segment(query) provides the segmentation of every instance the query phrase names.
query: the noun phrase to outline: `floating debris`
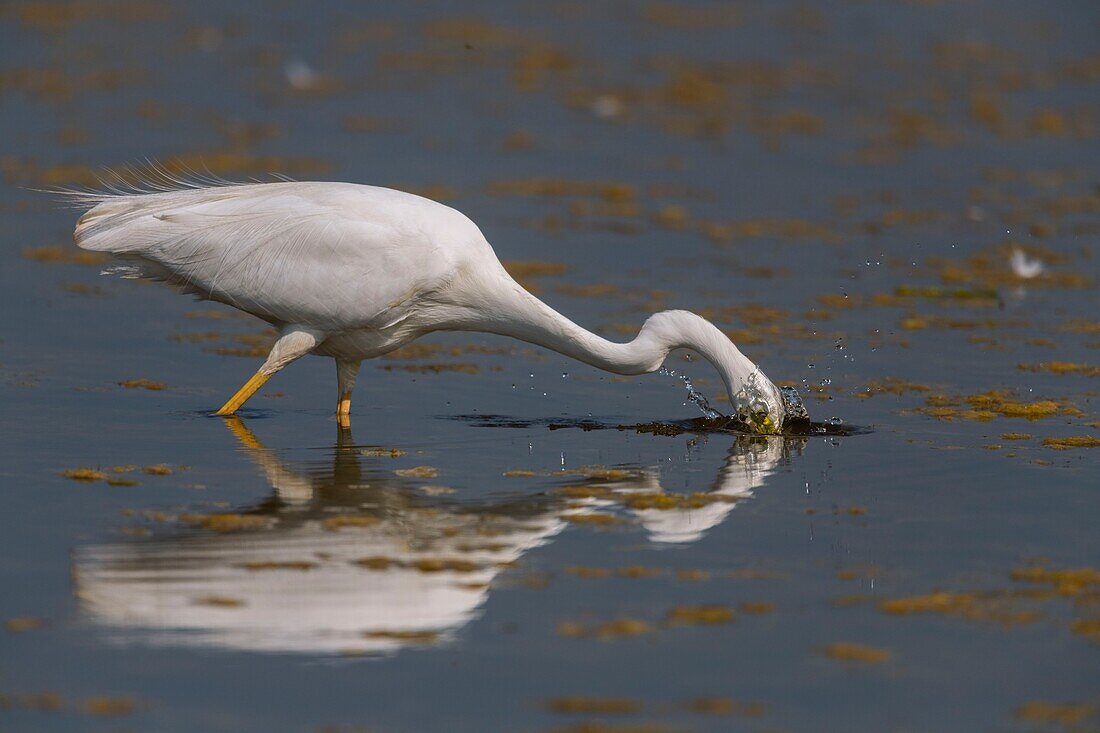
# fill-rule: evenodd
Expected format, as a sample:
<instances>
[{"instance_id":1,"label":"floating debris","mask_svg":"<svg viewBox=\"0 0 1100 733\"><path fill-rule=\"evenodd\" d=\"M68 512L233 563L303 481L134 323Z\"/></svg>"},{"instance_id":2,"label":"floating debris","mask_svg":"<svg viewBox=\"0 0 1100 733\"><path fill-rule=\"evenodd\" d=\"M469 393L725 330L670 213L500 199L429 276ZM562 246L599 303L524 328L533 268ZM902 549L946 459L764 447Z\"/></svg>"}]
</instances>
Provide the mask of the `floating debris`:
<instances>
[{"instance_id":1,"label":"floating debris","mask_svg":"<svg viewBox=\"0 0 1100 733\"><path fill-rule=\"evenodd\" d=\"M374 526L381 521L378 517L371 515L338 515L324 519L321 525L326 529L332 531L337 531L341 529L354 527L359 528Z\"/></svg>"},{"instance_id":2,"label":"floating debris","mask_svg":"<svg viewBox=\"0 0 1100 733\"><path fill-rule=\"evenodd\" d=\"M395 474L401 477L408 478L417 478L428 479L438 477L439 473L438 469L426 465L422 465L411 468L393 470Z\"/></svg>"},{"instance_id":3,"label":"floating debris","mask_svg":"<svg viewBox=\"0 0 1100 733\"><path fill-rule=\"evenodd\" d=\"M879 664L887 661L894 655L889 649L851 642L835 642L825 647L821 652L828 658L840 661L873 664Z\"/></svg>"},{"instance_id":4,"label":"floating debris","mask_svg":"<svg viewBox=\"0 0 1100 733\"><path fill-rule=\"evenodd\" d=\"M1074 374L1091 377L1100 376L1100 367L1081 363L1063 362L1042 362L1034 364L1021 363L1017 365L1017 369L1033 372L1043 372L1055 374Z\"/></svg>"},{"instance_id":5,"label":"floating debris","mask_svg":"<svg viewBox=\"0 0 1100 733\"><path fill-rule=\"evenodd\" d=\"M60 711L66 707L66 701L59 694L51 692L35 693L0 694L0 710L17 708L42 712Z\"/></svg>"},{"instance_id":6,"label":"floating debris","mask_svg":"<svg viewBox=\"0 0 1100 733\"><path fill-rule=\"evenodd\" d=\"M701 606L675 606L665 614L665 622L672 625L719 625L731 622L734 618L734 610L726 606L708 605Z\"/></svg>"},{"instance_id":7,"label":"floating debris","mask_svg":"<svg viewBox=\"0 0 1100 733\"><path fill-rule=\"evenodd\" d=\"M28 631L39 630L46 627L46 621L42 618L31 616L25 616L7 619L4 623L4 626L7 631L13 633L23 633Z\"/></svg>"},{"instance_id":8,"label":"floating debris","mask_svg":"<svg viewBox=\"0 0 1100 733\"><path fill-rule=\"evenodd\" d=\"M74 469L68 469L61 472L61 475L72 480L91 483L91 482L104 481L108 479L108 475L102 471L88 468L78 468Z\"/></svg>"},{"instance_id":9,"label":"floating debris","mask_svg":"<svg viewBox=\"0 0 1100 733\"><path fill-rule=\"evenodd\" d=\"M194 605L206 606L218 608L239 608L246 605L245 601L241 599L232 597L211 595L209 596L201 596L193 600Z\"/></svg>"},{"instance_id":10,"label":"floating debris","mask_svg":"<svg viewBox=\"0 0 1100 733\"><path fill-rule=\"evenodd\" d=\"M618 638L646 635L655 632L656 628L651 624L643 620L627 617L621 617L611 621L593 626L588 626L575 622L568 621L560 623L557 628L558 635L569 638L575 638L594 637L608 640Z\"/></svg>"},{"instance_id":11,"label":"floating debris","mask_svg":"<svg viewBox=\"0 0 1100 733\"><path fill-rule=\"evenodd\" d=\"M469 573L477 571L482 566L464 559L442 558L425 558L416 560L410 563L409 566L423 573L453 572L458 573Z\"/></svg>"},{"instance_id":12,"label":"floating debris","mask_svg":"<svg viewBox=\"0 0 1100 733\"><path fill-rule=\"evenodd\" d=\"M248 515L233 513L222 513L205 515L193 514L183 514L179 516L179 522L219 533L228 532L261 530L270 526L272 520L267 517L254 515Z\"/></svg>"},{"instance_id":13,"label":"floating debris","mask_svg":"<svg viewBox=\"0 0 1100 733\"><path fill-rule=\"evenodd\" d=\"M584 714L625 715L639 713L643 706L637 701L627 698L602 698L582 696L567 696L549 699L544 705L549 711L560 714Z\"/></svg>"},{"instance_id":14,"label":"floating debris","mask_svg":"<svg viewBox=\"0 0 1100 733\"><path fill-rule=\"evenodd\" d=\"M82 250L76 248L72 246L56 245L27 248L22 251L22 256L26 259L38 262L53 264L73 264L89 266L102 265L110 261L110 257L104 253Z\"/></svg>"},{"instance_id":15,"label":"floating debris","mask_svg":"<svg viewBox=\"0 0 1100 733\"><path fill-rule=\"evenodd\" d=\"M756 702L741 702L722 697L707 697L688 700L683 707L688 711L696 714L722 716L760 717L766 714L768 707L764 703Z\"/></svg>"},{"instance_id":16,"label":"floating debris","mask_svg":"<svg viewBox=\"0 0 1100 733\"><path fill-rule=\"evenodd\" d=\"M1013 249L1010 259L1010 265L1012 270L1016 277L1023 279L1032 279L1043 274L1045 267L1041 259L1029 257L1023 249L1017 247Z\"/></svg>"},{"instance_id":17,"label":"floating debris","mask_svg":"<svg viewBox=\"0 0 1100 733\"><path fill-rule=\"evenodd\" d=\"M1015 716L1017 720L1035 723L1052 723L1065 726L1072 726L1082 722L1096 714L1097 710L1093 705L1055 703L1042 701L1032 701L1020 705L1015 711Z\"/></svg>"},{"instance_id":18,"label":"floating debris","mask_svg":"<svg viewBox=\"0 0 1100 733\"><path fill-rule=\"evenodd\" d=\"M406 455L406 452L402 450L394 448L364 448L359 450L359 454L366 457L382 457L397 458Z\"/></svg>"},{"instance_id":19,"label":"floating debris","mask_svg":"<svg viewBox=\"0 0 1100 733\"><path fill-rule=\"evenodd\" d=\"M709 572L698 569L680 569L675 572L677 580L688 582L702 582L710 579L711 575Z\"/></svg>"},{"instance_id":20,"label":"floating debris","mask_svg":"<svg viewBox=\"0 0 1100 733\"><path fill-rule=\"evenodd\" d=\"M1069 436L1071 437L1053 438L1047 438L1042 441L1043 445L1056 450L1063 450L1077 448L1092 448L1100 446L1100 439L1093 436Z\"/></svg>"},{"instance_id":21,"label":"floating debris","mask_svg":"<svg viewBox=\"0 0 1100 733\"><path fill-rule=\"evenodd\" d=\"M118 385L128 389L143 389L151 391L162 391L167 389L168 385L164 383L145 378L137 378L122 381L117 383Z\"/></svg>"},{"instance_id":22,"label":"floating debris","mask_svg":"<svg viewBox=\"0 0 1100 733\"><path fill-rule=\"evenodd\" d=\"M300 560L301 561L257 561L240 564L239 567L252 572L278 570L290 570L303 572L312 570L320 566L316 562Z\"/></svg>"},{"instance_id":23,"label":"floating debris","mask_svg":"<svg viewBox=\"0 0 1100 733\"><path fill-rule=\"evenodd\" d=\"M774 604L766 602L744 602L739 605L738 609L743 613L754 615L764 615L774 612L775 608Z\"/></svg>"},{"instance_id":24,"label":"floating debris","mask_svg":"<svg viewBox=\"0 0 1100 733\"><path fill-rule=\"evenodd\" d=\"M133 698L120 697L97 696L88 698L82 701L80 709L87 714L99 717L123 717L131 714L137 709L137 703Z\"/></svg>"},{"instance_id":25,"label":"floating debris","mask_svg":"<svg viewBox=\"0 0 1100 733\"><path fill-rule=\"evenodd\" d=\"M992 390L985 393L963 396L932 395L925 399L928 407L916 408L915 412L929 415L938 419L948 421L959 419L982 421L990 421L998 416L1036 420L1052 417L1059 414L1079 414L1078 410L1069 403L1050 400L1041 400L1033 402L1022 402L1015 400L1009 392Z\"/></svg>"},{"instance_id":26,"label":"floating debris","mask_svg":"<svg viewBox=\"0 0 1100 733\"><path fill-rule=\"evenodd\" d=\"M362 633L364 637L370 639L391 640L409 644L428 645L434 644L439 640L440 636L439 632L423 630L371 630Z\"/></svg>"}]
</instances>

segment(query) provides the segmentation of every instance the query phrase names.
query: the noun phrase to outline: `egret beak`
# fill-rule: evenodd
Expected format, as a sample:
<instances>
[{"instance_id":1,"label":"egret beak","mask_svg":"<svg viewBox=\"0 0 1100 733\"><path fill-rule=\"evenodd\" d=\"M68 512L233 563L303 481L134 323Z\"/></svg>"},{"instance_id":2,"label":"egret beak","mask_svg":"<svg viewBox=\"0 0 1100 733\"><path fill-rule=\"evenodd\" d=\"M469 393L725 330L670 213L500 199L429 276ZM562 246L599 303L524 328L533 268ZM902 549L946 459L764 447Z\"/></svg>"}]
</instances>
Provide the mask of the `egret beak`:
<instances>
[{"instance_id":1,"label":"egret beak","mask_svg":"<svg viewBox=\"0 0 1100 733\"><path fill-rule=\"evenodd\" d=\"M269 373L257 372L214 414L218 416L231 416L273 376Z\"/></svg>"}]
</instances>

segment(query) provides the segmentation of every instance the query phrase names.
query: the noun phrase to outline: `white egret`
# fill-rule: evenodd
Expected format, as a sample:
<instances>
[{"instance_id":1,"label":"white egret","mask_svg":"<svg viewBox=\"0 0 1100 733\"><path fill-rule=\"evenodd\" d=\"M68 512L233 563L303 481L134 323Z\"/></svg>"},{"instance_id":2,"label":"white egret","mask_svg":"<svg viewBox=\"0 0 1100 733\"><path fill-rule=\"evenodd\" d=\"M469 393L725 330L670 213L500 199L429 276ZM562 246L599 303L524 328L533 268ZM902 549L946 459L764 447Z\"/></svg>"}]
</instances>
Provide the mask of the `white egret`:
<instances>
[{"instance_id":1,"label":"white egret","mask_svg":"<svg viewBox=\"0 0 1100 733\"><path fill-rule=\"evenodd\" d=\"M259 371L218 410L219 415L232 415L275 373L306 353L332 356L337 363L339 420L347 423L352 391L362 360L386 353L432 331L476 331L504 335L544 347L610 372L632 376L658 370L671 350L686 347L710 361L719 372L738 417L755 431L772 433L780 430L786 410L778 388L718 328L699 316L683 310L662 311L647 319L633 342L615 344L581 328L527 292L507 273L478 227L459 211L422 197L384 188L344 183L306 182L206 185L172 181L150 189L85 195L83 201L94 205L78 222L73 236L78 247L115 254L142 276L165 280L201 297L227 304L270 322L280 335Z\"/></svg>"}]
</instances>

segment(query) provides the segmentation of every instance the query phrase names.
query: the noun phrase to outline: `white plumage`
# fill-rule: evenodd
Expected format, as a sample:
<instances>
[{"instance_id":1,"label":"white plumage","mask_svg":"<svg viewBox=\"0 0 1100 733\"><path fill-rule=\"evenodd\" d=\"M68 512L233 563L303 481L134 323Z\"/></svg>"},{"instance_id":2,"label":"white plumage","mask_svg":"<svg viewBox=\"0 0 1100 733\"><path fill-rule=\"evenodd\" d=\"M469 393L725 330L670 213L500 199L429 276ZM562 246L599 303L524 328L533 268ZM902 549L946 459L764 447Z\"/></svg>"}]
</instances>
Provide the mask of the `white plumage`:
<instances>
[{"instance_id":1,"label":"white plumage","mask_svg":"<svg viewBox=\"0 0 1100 733\"><path fill-rule=\"evenodd\" d=\"M715 364L741 417L761 433L778 431L785 413L778 390L714 325L686 311L667 311L651 316L632 343L615 344L586 331L532 296L508 275L478 227L460 212L425 198L384 188L343 183L279 182L198 186L174 185L147 192L122 192L82 197L96 205L78 220L74 237L81 248L111 253L147 277L165 280L191 292L258 316L279 329L280 338L260 370L218 413L232 414L277 370L308 352L331 356L337 360L339 385L338 415L346 422L352 388L361 360L381 355L427 333L440 330L482 331L510 336L551 349L606 370L622 374L640 374L658 370L671 348L691 348Z\"/></svg>"}]
</instances>

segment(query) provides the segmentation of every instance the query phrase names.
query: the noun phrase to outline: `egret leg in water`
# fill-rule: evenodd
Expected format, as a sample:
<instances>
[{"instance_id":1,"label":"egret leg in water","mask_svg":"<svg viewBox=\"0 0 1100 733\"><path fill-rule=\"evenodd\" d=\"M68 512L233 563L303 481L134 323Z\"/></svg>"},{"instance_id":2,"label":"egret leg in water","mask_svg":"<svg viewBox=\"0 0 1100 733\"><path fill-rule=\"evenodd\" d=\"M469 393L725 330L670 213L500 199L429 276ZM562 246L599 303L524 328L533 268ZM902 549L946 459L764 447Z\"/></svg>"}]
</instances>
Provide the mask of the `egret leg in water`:
<instances>
[{"instance_id":1,"label":"egret leg in water","mask_svg":"<svg viewBox=\"0 0 1100 733\"><path fill-rule=\"evenodd\" d=\"M475 331L507 336L544 347L615 374L636 375L658 371L671 351L683 348L698 353L716 368L744 426L757 432L776 433L783 427L784 405L778 390L721 330L700 316L680 309L650 315L632 342L615 344L581 327L530 294L507 273L477 225L456 210L415 195L378 187L326 182L290 182L208 185L180 180L158 169L142 188L101 193L70 193L77 201L93 205L77 222L73 240L83 249L111 254L123 260L129 274L170 282L187 292L237 308L280 328L281 336L264 365L217 413L232 415L279 369L309 352L338 360L338 420L347 423L356 367L362 359L379 357L433 331Z\"/></svg>"},{"instance_id":2,"label":"egret leg in water","mask_svg":"<svg viewBox=\"0 0 1100 733\"><path fill-rule=\"evenodd\" d=\"M350 427L350 413L352 392L356 382L361 363L359 360L347 360L337 359L338 395L339 395L336 413L338 423L343 427Z\"/></svg>"}]
</instances>

